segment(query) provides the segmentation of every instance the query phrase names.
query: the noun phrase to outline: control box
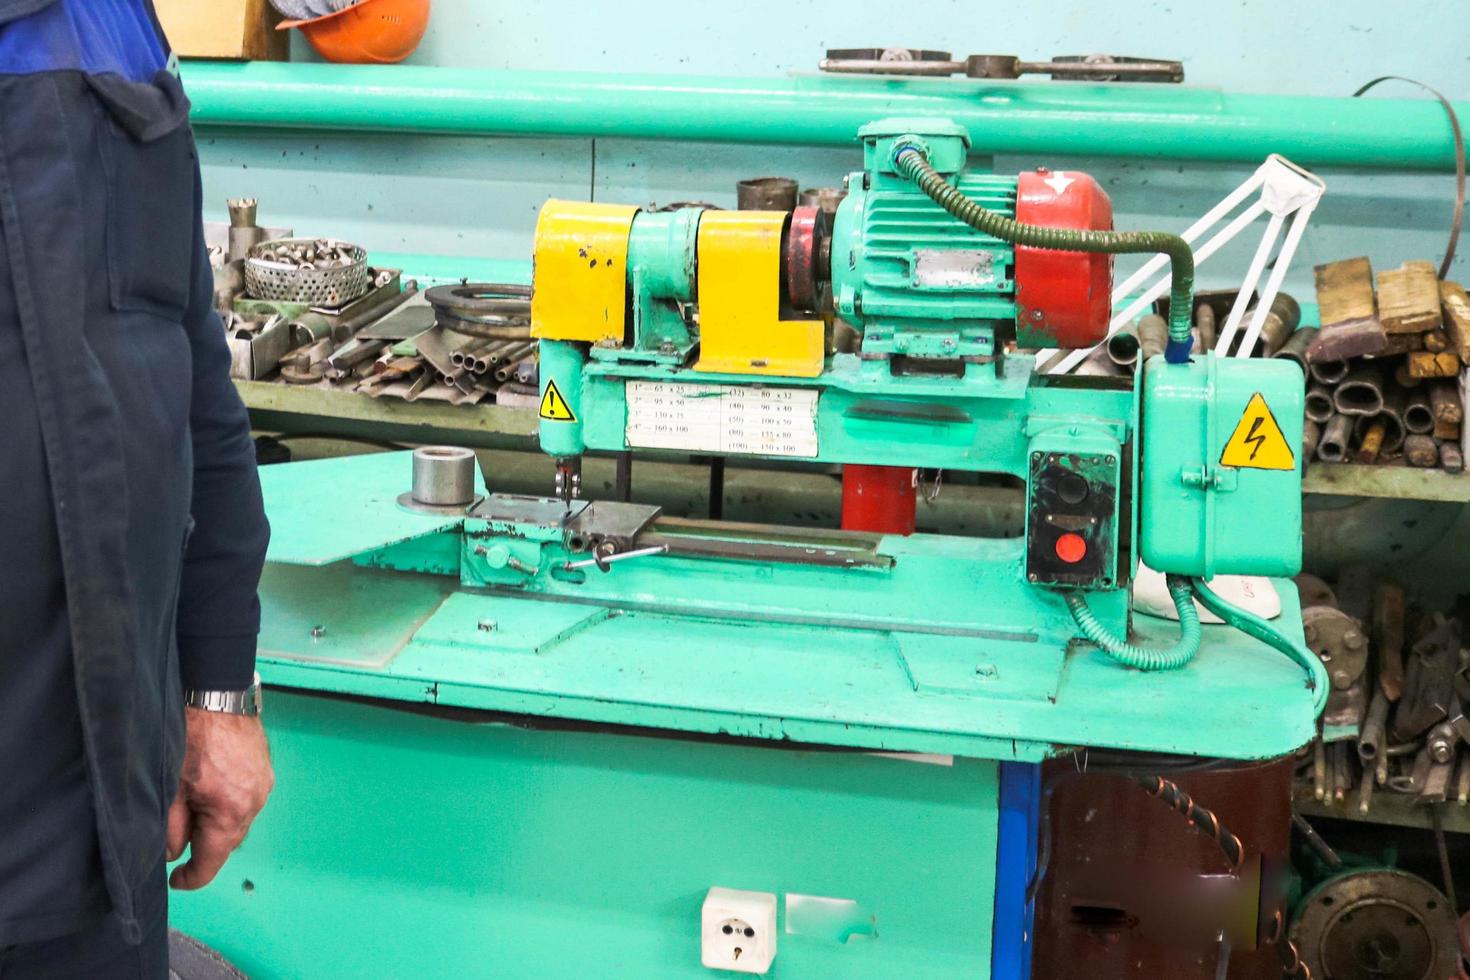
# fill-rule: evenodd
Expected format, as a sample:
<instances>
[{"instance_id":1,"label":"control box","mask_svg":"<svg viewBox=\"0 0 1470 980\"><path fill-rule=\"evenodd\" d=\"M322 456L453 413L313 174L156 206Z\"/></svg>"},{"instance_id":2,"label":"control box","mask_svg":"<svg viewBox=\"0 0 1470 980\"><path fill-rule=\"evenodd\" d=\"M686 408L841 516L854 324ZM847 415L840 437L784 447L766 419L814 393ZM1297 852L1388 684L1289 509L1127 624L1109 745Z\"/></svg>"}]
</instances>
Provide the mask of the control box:
<instances>
[{"instance_id":1,"label":"control box","mask_svg":"<svg viewBox=\"0 0 1470 980\"><path fill-rule=\"evenodd\" d=\"M1300 367L1288 359L1220 358L1209 352L1183 364L1169 364L1157 355L1145 366L1142 397L1139 544L1143 561L1158 572L1206 577L1220 574L1292 576L1300 571L1302 558L1301 494L1304 385Z\"/></svg>"}]
</instances>

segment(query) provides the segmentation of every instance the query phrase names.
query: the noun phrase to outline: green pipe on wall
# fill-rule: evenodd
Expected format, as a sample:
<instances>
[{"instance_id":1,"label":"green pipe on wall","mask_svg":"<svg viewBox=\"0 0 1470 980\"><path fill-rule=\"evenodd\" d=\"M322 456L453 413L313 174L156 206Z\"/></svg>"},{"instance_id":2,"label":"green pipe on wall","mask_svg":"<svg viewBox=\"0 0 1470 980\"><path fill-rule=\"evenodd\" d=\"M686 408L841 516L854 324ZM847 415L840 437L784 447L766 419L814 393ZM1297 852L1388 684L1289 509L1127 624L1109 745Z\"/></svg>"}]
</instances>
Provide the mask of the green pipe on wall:
<instances>
[{"instance_id":1,"label":"green pipe on wall","mask_svg":"<svg viewBox=\"0 0 1470 980\"><path fill-rule=\"evenodd\" d=\"M193 62L182 69L196 125L559 137L601 137L850 146L860 125L883 116L945 116L968 127L976 152L1079 155L1257 162L1273 151L1304 165L1445 171L1453 167L1452 133L1442 108L1433 101L1242 94L1185 86L876 78L810 74L752 78L688 75L568 73L399 66Z\"/></svg>"}]
</instances>

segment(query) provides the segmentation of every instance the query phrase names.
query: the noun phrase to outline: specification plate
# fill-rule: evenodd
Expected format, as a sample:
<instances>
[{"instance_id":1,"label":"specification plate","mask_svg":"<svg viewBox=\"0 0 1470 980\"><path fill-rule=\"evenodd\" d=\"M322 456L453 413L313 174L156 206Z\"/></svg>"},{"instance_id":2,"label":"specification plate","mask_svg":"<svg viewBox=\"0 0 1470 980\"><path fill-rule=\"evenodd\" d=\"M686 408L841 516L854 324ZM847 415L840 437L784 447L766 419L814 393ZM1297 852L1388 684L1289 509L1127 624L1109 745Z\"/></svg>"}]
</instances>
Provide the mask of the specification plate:
<instances>
[{"instance_id":1,"label":"specification plate","mask_svg":"<svg viewBox=\"0 0 1470 980\"><path fill-rule=\"evenodd\" d=\"M816 421L819 392L813 389L632 381L626 384L627 420L625 435L628 447L671 449L718 454L744 454L770 456L813 457L819 455Z\"/></svg>"}]
</instances>

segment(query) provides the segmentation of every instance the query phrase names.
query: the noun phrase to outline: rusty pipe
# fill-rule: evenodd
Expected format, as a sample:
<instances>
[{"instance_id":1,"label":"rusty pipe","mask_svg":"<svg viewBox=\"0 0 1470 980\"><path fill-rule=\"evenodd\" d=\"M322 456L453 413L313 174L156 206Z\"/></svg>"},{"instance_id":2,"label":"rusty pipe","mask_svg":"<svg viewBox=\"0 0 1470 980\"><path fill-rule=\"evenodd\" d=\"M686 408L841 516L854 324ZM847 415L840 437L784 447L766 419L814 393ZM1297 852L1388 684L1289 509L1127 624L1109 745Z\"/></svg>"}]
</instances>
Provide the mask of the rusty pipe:
<instances>
[{"instance_id":1,"label":"rusty pipe","mask_svg":"<svg viewBox=\"0 0 1470 980\"><path fill-rule=\"evenodd\" d=\"M1351 368L1346 376L1337 386L1333 395L1334 406L1340 415L1374 416L1383 411L1384 395L1382 373L1376 364L1360 364Z\"/></svg>"},{"instance_id":2,"label":"rusty pipe","mask_svg":"<svg viewBox=\"0 0 1470 980\"><path fill-rule=\"evenodd\" d=\"M1419 434L1431 433L1434 429L1435 417L1430 402L1430 392L1423 385L1408 393L1403 410L1403 425L1408 432Z\"/></svg>"},{"instance_id":3,"label":"rusty pipe","mask_svg":"<svg viewBox=\"0 0 1470 980\"><path fill-rule=\"evenodd\" d=\"M1305 395L1304 407L1306 418L1325 425L1336 413L1332 390L1325 385L1318 383L1311 385Z\"/></svg>"},{"instance_id":4,"label":"rusty pipe","mask_svg":"<svg viewBox=\"0 0 1470 980\"><path fill-rule=\"evenodd\" d=\"M1139 319L1134 329L1139 345L1138 358L1145 362L1151 357L1163 353L1168 339L1168 324L1164 317L1154 314L1147 314Z\"/></svg>"},{"instance_id":5,"label":"rusty pipe","mask_svg":"<svg viewBox=\"0 0 1470 980\"><path fill-rule=\"evenodd\" d=\"M1333 385L1338 383L1346 377L1349 369L1346 361L1338 360L1315 360L1309 359L1309 369L1312 379L1324 385Z\"/></svg>"},{"instance_id":6,"label":"rusty pipe","mask_svg":"<svg viewBox=\"0 0 1470 980\"><path fill-rule=\"evenodd\" d=\"M1282 346L1274 352L1273 357L1288 359L1297 363L1301 368L1305 376L1310 371L1306 355L1306 349L1318 333L1318 327L1302 327L1295 330Z\"/></svg>"},{"instance_id":7,"label":"rusty pipe","mask_svg":"<svg viewBox=\"0 0 1470 980\"><path fill-rule=\"evenodd\" d=\"M1312 419L1305 419L1303 430L1302 459L1306 460L1315 458L1322 434L1322 424Z\"/></svg>"},{"instance_id":8,"label":"rusty pipe","mask_svg":"<svg viewBox=\"0 0 1470 980\"><path fill-rule=\"evenodd\" d=\"M1341 462L1345 460L1352 431L1352 417L1342 415L1334 415L1325 425L1317 450L1318 458L1326 462Z\"/></svg>"}]
</instances>

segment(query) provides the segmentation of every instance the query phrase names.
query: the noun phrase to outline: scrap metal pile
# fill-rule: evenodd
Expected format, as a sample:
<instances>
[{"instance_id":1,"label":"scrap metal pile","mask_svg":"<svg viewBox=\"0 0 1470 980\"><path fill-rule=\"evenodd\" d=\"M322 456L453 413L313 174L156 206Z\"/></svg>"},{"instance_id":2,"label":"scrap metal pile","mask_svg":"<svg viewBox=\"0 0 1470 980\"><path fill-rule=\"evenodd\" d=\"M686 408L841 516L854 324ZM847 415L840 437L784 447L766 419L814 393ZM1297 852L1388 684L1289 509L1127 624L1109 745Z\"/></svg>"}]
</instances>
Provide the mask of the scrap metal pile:
<instances>
[{"instance_id":1,"label":"scrap metal pile","mask_svg":"<svg viewBox=\"0 0 1470 980\"><path fill-rule=\"evenodd\" d=\"M1327 667L1332 687L1323 718L1323 733L1305 752L1300 778L1316 799L1354 806L1363 814L1371 811L1375 792L1403 794L1427 805L1449 801L1470 805L1470 649L1464 648L1462 610L1450 616L1416 606L1397 583L1344 575L1334 589L1312 575L1299 576L1304 632L1308 643Z\"/></svg>"},{"instance_id":2,"label":"scrap metal pile","mask_svg":"<svg viewBox=\"0 0 1470 980\"><path fill-rule=\"evenodd\" d=\"M331 239L282 237L269 240L255 223L256 201L231 202L229 245L211 254L215 275L215 298L232 352L234 377L349 390L373 396L447 401L454 404L496 403L523 406L537 403L537 347L530 337L529 288L514 285L468 284L441 286L421 292L416 281L402 282L398 270L371 267L362 247Z\"/></svg>"},{"instance_id":3,"label":"scrap metal pile","mask_svg":"<svg viewBox=\"0 0 1470 980\"><path fill-rule=\"evenodd\" d=\"M1328 462L1381 463L1440 468L1457 474L1464 469L1464 367L1470 364L1470 299L1460 284L1440 280L1432 263L1414 260L1374 275L1368 259L1361 257L1316 266L1315 276L1322 326L1305 348L1309 377L1305 408L1307 419L1305 446L1308 457Z\"/></svg>"}]
</instances>

